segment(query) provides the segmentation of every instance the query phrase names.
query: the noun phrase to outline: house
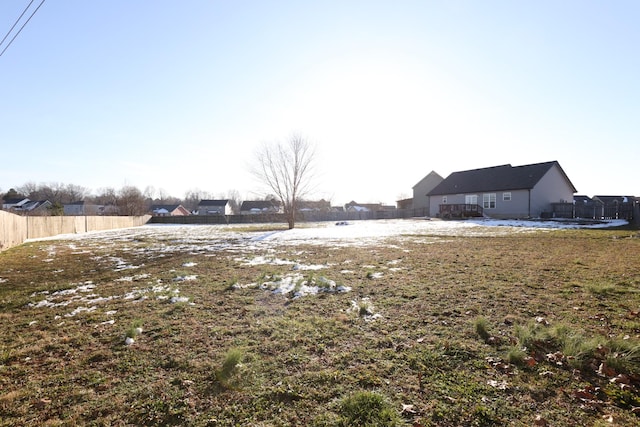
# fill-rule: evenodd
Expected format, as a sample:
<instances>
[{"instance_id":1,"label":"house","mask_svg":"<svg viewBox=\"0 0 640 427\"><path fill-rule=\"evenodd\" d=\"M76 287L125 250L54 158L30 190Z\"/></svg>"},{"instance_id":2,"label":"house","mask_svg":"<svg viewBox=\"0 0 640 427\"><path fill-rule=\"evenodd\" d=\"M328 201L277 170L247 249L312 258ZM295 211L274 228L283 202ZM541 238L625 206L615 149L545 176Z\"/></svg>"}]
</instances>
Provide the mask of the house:
<instances>
[{"instance_id":1,"label":"house","mask_svg":"<svg viewBox=\"0 0 640 427\"><path fill-rule=\"evenodd\" d=\"M231 215L232 213L231 205L229 200L201 200L193 214L198 215Z\"/></svg>"},{"instance_id":2,"label":"house","mask_svg":"<svg viewBox=\"0 0 640 427\"><path fill-rule=\"evenodd\" d=\"M514 167L509 164L485 168L456 172L452 173L429 192L430 216L450 217L471 216L487 216L497 218L521 218L551 216L554 208L553 204L573 204L573 194L577 191L557 161L539 163Z\"/></svg>"},{"instance_id":3,"label":"house","mask_svg":"<svg viewBox=\"0 0 640 427\"><path fill-rule=\"evenodd\" d=\"M600 209L596 211L594 218L601 219L625 219L629 220L633 218L633 209L636 198L632 196L613 196L597 195L593 197L593 202L598 204Z\"/></svg>"},{"instance_id":4,"label":"house","mask_svg":"<svg viewBox=\"0 0 640 427\"><path fill-rule=\"evenodd\" d=\"M23 197L19 197L21 198L10 198L3 200L3 203L2 208L5 210L17 210L21 209L23 205L30 202L31 200L27 198Z\"/></svg>"},{"instance_id":5,"label":"house","mask_svg":"<svg viewBox=\"0 0 640 427\"><path fill-rule=\"evenodd\" d=\"M430 212L430 198L426 195L444 180L439 174L434 171L432 171L413 186L413 198L412 209L424 209L426 212Z\"/></svg>"},{"instance_id":6,"label":"house","mask_svg":"<svg viewBox=\"0 0 640 427\"><path fill-rule=\"evenodd\" d=\"M398 209L412 209L413 207L413 198L409 198L405 199L399 200L396 201L396 205ZM425 192L425 196L426 198L426 194Z\"/></svg>"},{"instance_id":7,"label":"house","mask_svg":"<svg viewBox=\"0 0 640 427\"><path fill-rule=\"evenodd\" d=\"M84 201L77 201L63 205L63 211L64 215L68 215L72 216L76 215L98 215L102 208L100 205L88 203Z\"/></svg>"},{"instance_id":8,"label":"house","mask_svg":"<svg viewBox=\"0 0 640 427\"><path fill-rule=\"evenodd\" d=\"M270 200L246 201L243 201L240 208L241 214L258 214L277 213L281 213L281 203L274 199Z\"/></svg>"},{"instance_id":9,"label":"house","mask_svg":"<svg viewBox=\"0 0 640 427\"><path fill-rule=\"evenodd\" d=\"M330 202L322 199L318 201L301 200L297 202L297 210L301 212L327 212L331 211L331 206Z\"/></svg>"},{"instance_id":10,"label":"house","mask_svg":"<svg viewBox=\"0 0 640 427\"><path fill-rule=\"evenodd\" d=\"M47 215L51 214L51 209L53 208L53 204L47 200L33 201L26 199L28 201L19 204L9 209L18 214L29 215Z\"/></svg>"},{"instance_id":11,"label":"house","mask_svg":"<svg viewBox=\"0 0 640 427\"><path fill-rule=\"evenodd\" d=\"M396 209L396 207L391 205L384 205L381 203L359 203L352 201L345 205L345 209L349 212L366 212L373 211L371 212L384 211L391 211Z\"/></svg>"},{"instance_id":12,"label":"house","mask_svg":"<svg viewBox=\"0 0 640 427\"><path fill-rule=\"evenodd\" d=\"M150 209L153 216L183 216L190 215L190 212L180 204L168 204L170 205L162 204L158 204L156 205L152 205Z\"/></svg>"}]
</instances>

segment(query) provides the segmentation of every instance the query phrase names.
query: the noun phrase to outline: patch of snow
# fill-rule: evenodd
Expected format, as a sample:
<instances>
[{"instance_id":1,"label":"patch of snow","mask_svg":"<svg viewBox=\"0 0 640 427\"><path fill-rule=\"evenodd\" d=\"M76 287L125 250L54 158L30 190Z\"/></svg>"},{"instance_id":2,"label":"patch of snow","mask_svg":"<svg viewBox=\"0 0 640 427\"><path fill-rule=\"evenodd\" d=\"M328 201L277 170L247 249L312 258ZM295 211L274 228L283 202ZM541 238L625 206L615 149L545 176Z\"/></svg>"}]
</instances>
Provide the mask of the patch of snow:
<instances>
[{"instance_id":1,"label":"patch of snow","mask_svg":"<svg viewBox=\"0 0 640 427\"><path fill-rule=\"evenodd\" d=\"M96 310L98 308L95 306L93 306L88 308L86 307L78 307L69 313L65 314L65 317L73 317L80 313L85 312L92 312Z\"/></svg>"},{"instance_id":2,"label":"patch of snow","mask_svg":"<svg viewBox=\"0 0 640 427\"><path fill-rule=\"evenodd\" d=\"M179 276L173 279L173 281L177 282L188 281L193 281L197 280L197 276L195 275L189 275L185 276Z\"/></svg>"}]
</instances>

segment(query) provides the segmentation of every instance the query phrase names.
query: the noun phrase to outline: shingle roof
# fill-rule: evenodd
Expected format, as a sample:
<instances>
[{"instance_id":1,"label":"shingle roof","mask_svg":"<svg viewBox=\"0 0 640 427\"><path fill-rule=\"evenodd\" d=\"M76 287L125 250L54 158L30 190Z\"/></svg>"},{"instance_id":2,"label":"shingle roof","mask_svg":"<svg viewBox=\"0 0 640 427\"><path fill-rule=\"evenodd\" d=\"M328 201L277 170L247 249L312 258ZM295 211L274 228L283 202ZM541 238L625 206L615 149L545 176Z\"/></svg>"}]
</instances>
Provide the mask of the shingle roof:
<instances>
[{"instance_id":1,"label":"shingle roof","mask_svg":"<svg viewBox=\"0 0 640 427\"><path fill-rule=\"evenodd\" d=\"M245 210L258 209L262 210L265 209L275 209L279 208L280 204L278 201L273 200L263 201L243 201L241 206L241 210Z\"/></svg>"},{"instance_id":2,"label":"shingle roof","mask_svg":"<svg viewBox=\"0 0 640 427\"><path fill-rule=\"evenodd\" d=\"M163 209L165 209L169 212L171 212L178 208L181 204L160 204L156 205L152 205L151 208L152 211Z\"/></svg>"},{"instance_id":3,"label":"shingle roof","mask_svg":"<svg viewBox=\"0 0 640 427\"><path fill-rule=\"evenodd\" d=\"M553 166L557 166L566 179L569 184L573 187L571 183L557 161L547 162L514 167L509 164L485 168L456 172L452 173L432 190L428 195L430 196L434 195L457 194L492 191L498 191L532 189L540 180Z\"/></svg>"}]
</instances>

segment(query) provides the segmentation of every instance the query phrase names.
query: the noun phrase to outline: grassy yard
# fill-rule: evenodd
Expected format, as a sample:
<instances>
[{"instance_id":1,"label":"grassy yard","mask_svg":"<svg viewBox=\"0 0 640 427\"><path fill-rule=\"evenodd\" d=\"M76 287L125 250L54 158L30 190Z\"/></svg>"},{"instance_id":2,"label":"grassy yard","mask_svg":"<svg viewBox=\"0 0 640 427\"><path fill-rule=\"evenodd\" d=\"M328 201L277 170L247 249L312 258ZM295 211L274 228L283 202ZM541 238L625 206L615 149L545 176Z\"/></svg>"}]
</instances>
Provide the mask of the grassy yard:
<instances>
[{"instance_id":1,"label":"grassy yard","mask_svg":"<svg viewBox=\"0 0 640 427\"><path fill-rule=\"evenodd\" d=\"M559 230L495 235L451 236L434 235L402 236L361 245L263 244L251 240L195 244L147 234L132 237L32 242L0 253L0 426L46 425L343 426L638 425L640 419L640 242L637 232L610 230Z\"/></svg>"}]
</instances>

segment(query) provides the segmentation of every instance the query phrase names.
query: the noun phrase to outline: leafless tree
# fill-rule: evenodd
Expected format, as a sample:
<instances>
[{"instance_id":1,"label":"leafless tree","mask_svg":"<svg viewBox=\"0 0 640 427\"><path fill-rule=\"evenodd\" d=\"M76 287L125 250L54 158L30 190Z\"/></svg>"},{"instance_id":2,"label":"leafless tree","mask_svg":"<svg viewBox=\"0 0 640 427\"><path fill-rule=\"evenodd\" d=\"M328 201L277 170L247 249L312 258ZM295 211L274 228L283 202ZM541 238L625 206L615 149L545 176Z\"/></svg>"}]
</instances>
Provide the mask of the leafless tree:
<instances>
[{"instance_id":1,"label":"leafless tree","mask_svg":"<svg viewBox=\"0 0 640 427\"><path fill-rule=\"evenodd\" d=\"M200 201L206 199L211 199L212 197L210 193L196 188L195 189L191 189L186 192L183 201L183 206L190 211L194 211L197 207Z\"/></svg>"},{"instance_id":2,"label":"leafless tree","mask_svg":"<svg viewBox=\"0 0 640 427\"><path fill-rule=\"evenodd\" d=\"M91 193L87 188L77 185L73 184L67 184L65 188L66 196L66 200L63 202L69 203L83 200Z\"/></svg>"},{"instance_id":3,"label":"leafless tree","mask_svg":"<svg viewBox=\"0 0 640 427\"><path fill-rule=\"evenodd\" d=\"M118 212L122 215L134 216L143 215L147 212L148 208L143 194L137 187L131 186L125 186L119 190L117 200Z\"/></svg>"},{"instance_id":4,"label":"leafless tree","mask_svg":"<svg viewBox=\"0 0 640 427\"><path fill-rule=\"evenodd\" d=\"M256 152L256 163L251 171L257 179L268 188L268 192L273 192L282 204L286 220L290 229L295 227L297 207L298 202L310 191L313 179L315 152L314 148L310 142L299 134L294 134L284 143L263 144Z\"/></svg>"},{"instance_id":5,"label":"leafless tree","mask_svg":"<svg viewBox=\"0 0 640 427\"><path fill-rule=\"evenodd\" d=\"M17 192L33 200L41 200L41 195L38 191L38 186L34 181L30 181L25 183L21 186L16 188Z\"/></svg>"}]
</instances>

